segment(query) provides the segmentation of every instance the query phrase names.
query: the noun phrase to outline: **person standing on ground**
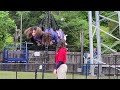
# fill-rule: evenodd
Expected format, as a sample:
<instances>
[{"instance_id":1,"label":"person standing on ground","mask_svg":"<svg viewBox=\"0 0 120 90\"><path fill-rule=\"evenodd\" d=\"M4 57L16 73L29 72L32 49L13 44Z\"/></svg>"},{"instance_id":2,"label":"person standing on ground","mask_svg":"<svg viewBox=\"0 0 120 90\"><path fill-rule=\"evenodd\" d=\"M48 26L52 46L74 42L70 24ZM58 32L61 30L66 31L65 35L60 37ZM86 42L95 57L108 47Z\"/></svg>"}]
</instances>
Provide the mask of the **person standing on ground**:
<instances>
[{"instance_id":1,"label":"person standing on ground","mask_svg":"<svg viewBox=\"0 0 120 90\"><path fill-rule=\"evenodd\" d=\"M67 68L66 61L66 56L67 52L66 45L65 46L66 41L64 39L60 39L62 40L59 40L56 50L55 59L55 67L53 73L56 74L58 79L66 79Z\"/></svg>"}]
</instances>

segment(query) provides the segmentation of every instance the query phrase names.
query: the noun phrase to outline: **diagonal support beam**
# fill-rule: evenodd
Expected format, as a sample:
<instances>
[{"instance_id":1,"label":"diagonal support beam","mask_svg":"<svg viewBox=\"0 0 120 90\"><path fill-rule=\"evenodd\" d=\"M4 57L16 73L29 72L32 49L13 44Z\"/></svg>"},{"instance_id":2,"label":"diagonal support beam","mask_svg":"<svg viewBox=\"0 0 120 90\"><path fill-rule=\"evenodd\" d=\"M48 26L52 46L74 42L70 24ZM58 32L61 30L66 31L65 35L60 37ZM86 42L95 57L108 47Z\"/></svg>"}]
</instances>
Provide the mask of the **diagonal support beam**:
<instances>
[{"instance_id":1,"label":"diagonal support beam","mask_svg":"<svg viewBox=\"0 0 120 90\"><path fill-rule=\"evenodd\" d=\"M114 38L119 41L120 41L120 39L116 37L111 34L110 34L107 32L99 28L94 25L93 26L99 29L101 30L99 31L101 31Z\"/></svg>"},{"instance_id":2,"label":"diagonal support beam","mask_svg":"<svg viewBox=\"0 0 120 90\"><path fill-rule=\"evenodd\" d=\"M113 52L118 52L114 50L106 45L102 43L100 44L107 48Z\"/></svg>"},{"instance_id":3,"label":"diagonal support beam","mask_svg":"<svg viewBox=\"0 0 120 90\"><path fill-rule=\"evenodd\" d=\"M120 23L119 22L110 18L106 17L102 15L98 15L101 17L114 22L116 23Z\"/></svg>"}]
</instances>

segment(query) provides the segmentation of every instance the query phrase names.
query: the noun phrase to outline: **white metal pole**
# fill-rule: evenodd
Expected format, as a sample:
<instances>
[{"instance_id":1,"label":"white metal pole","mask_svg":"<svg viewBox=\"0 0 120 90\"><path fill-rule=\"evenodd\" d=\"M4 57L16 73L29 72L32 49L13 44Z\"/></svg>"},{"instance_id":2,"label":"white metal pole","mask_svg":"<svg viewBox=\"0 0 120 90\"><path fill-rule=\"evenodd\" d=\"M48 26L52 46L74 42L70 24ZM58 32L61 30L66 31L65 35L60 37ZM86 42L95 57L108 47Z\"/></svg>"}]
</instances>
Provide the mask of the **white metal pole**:
<instances>
[{"instance_id":1,"label":"white metal pole","mask_svg":"<svg viewBox=\"0 0 120 90\"><path fill-rule=\"evenodd\" d=\"M118 11L118 15L119 25L119 35L120 33L120 11Z\"/></svg>"},{"instance_id":2,"label":"white metal pole","mask_svg":"<svg viewBox=\"0 0 120 90\"><path fill-rule=\"evenodd\" d=\"M17 47L17 36L18 38L17 33L17 27L16 25L15 37L14 36L15 40L15 47Z\"/></svg>"},{"instance_id":3,"label":"white metal pole","mask_svg":"<svg viewBox=\"0 0 120 90\"><path fill-rule=\"evenodd\" d=\"M100 61L102 61L101 54L101 46L100 33L100 29L97 28L100 28L100 24L99 15L99 11L95 11L96 17L96 25L97 29L96 30L97 44L97 59ZM99 71L99 75L101 75L102 69L101 65L100 64Z\"/></svg>"},{"instance_id":4,"label":"white metal pole","mask_svg":"<svg viewBox=\"0 0 120 90\"><path fill-rule=\"evenodd\" d=\"M90 65L91 63L90 69L91 75L94 76L94 66L92 65L93 63L93 41L92 28L92 11L88 11L88 15L89 23L89 33L90 47Z\"/></svg>"},{"instance_id":5,"label":"white metal pole","mask_svg":"<svg viewBox=\"0 0 120 90\"><path fill-rule=\"evenodd\" d=\"M21 14L21 29L20 40L20 49L21 51L22 41L22 11Z\"/></svg>"},{"instance_id":6,"label":"white metal pole","mask_svg":"<svg viewBox=\"0 0 120 90\"><path fill-rule=\"evenodd\" d=\"M79 63L83 64L83 60L84 50L84 45L83 47L84 41L84 37L83 30L81 30L80 33L80 40L81 52L81 62Z\"/></svg>"}]
</instances>

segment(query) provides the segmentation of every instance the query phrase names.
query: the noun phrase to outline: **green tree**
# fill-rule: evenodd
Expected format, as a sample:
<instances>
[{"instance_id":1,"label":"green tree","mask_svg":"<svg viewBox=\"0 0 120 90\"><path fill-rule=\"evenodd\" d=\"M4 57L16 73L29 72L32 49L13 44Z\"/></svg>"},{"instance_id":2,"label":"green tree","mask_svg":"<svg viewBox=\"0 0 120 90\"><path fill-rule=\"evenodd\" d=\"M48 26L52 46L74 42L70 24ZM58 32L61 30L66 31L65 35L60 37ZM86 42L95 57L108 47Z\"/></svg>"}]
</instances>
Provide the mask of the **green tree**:
<instances>
[{"instance_id":1,"label":"green tree","mask_svg":"<svg viewBox=\"0 0 120 90\"><path fill-rule=\"evenodd\" d=\"M9 16L9 12L5 11L0 11L0 50L4 48L3 47L7 45L8 40L7 39L12 36L7 34L9 33L8 32L12 29L14 29L16 25L15 26L14 20L12 20ZM13 41L12 40L8 41L12 43Z\"/></svg>"},{"instance_id":2,"label":"green tree","mask_svg":"<svg viewBox=\"0 0 120 90\"><path fill-rule=\"evenodd\" d=\"M20 28L21 24L21 15L22 13L22 31L23 29L22 35L23 33L22 38L23 38L22 41L23 39L22 43L23 42L27 40L23 32L25 32L23 31L29 27L36 26L40 24L40 22L44 15L44 11L10 11L10 15L12 19L14 19L18 29L20 29L21 27ZM14 31L13 33L15 33Z\"/></svg>"},{"instance_id":3,"label":"green tree","mask_svg":"<svg viewBox=\"0 0 120 90\"><path fill-rule=\"evenodd\" d=\"M88 27L89 29L88 20L88 12L86 11L53 11L51 12L57 22L59 27L62 28L65 33L65 34L69 35L67 37L67 41L68 45L72 45L77 47L79 50L80 46L80 31L83 30L84 32L84 47L89 47L89 32ZM20 18L21 12L22 12L23 16L23 33L24 31L25 29L29 27L38 25L38 27L41 21L45 15L45 11L15 11L11 11L9 12L12 19L14 19L16 24L19 29L20 27ZM114 32L110 31L117 25L115 24L110 21L106 20L102 20L101 23L101 29L105 30L107 32L112 32L113 35L119 38L120 35L118 34L119 28L117 28ZM111 46L115 41L114 39L101 32L101 36L103 43L109 46ZM105 16L108 16L112 14L114 12L112 11L100 11L101 14ZM96 34L94 37L94 47L97 46ZM118 45L113 49L120 50L120 45ZM24 33L23 35L23 42L27 40L25 36L24 37ZM93 10L93 20L95 20L95 13ZM113 17L111 17L115 20L117 20L117 15ZM14 30L10 30L10 32L8 33L12 34ZM64 18L64 20L61 20L61 18Z\"/></svg>"},{"instance_id":4,"label":"green tree","mask_svg":"<svg viewBox=\"0 0 120 90\"><path fill-rule=\"evenodd\" d=\"M85 33L85 38L87 35L87 39L88 38L87 34L88 36L88 27L87 16L87 12L83 11L61 11L60 13L60 17L58 14L54 14L55 17L57 22L58 22L59 27L63 29L64 32L68 35L67 39L67 43L70 45L74 45L78 47L79 49L80 45L80 32L82 29ZM86 45L84 46L88 46L88 42L83 43ZM64 18L64 21L61 21L61 18Z\"/></svg>"}]
</instances>

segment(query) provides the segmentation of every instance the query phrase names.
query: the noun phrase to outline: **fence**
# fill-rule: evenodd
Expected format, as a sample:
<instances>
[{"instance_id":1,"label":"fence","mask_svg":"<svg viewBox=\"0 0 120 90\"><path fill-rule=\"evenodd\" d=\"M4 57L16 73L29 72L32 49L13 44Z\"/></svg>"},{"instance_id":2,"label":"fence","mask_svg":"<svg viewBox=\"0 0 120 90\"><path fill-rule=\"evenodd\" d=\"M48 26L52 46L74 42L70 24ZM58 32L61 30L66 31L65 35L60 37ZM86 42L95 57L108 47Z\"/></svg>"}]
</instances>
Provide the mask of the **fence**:
<instances>
[{"instance_id":1,"label":"fence","mask_svg":"<svg viewBox=\"0 0 120 90\"><path fill-rule=\"evenodd\" d=\"M84 62L81 62L80 58L81 60L81 53L79 52L69 52L68 50L67 57L67 63L72 63L81 64ZM108 64L115 64L115 62L118 64L120 64L120 53L117 55L112 55L110 54L102 55L102 61ZM34 62L39 63L43 63L41 61L45 59L45 51L43 50L44 51L40 51L40 56L39 57L35 57L34 54L35 51L29 51L29 56L28 54L29 58L28 56L29 60L29 63L36 63ZM48 59L50 63L54 63L55 60L54 59L55 51L48 51ZM4 61L3 60L3 54L1 50L0 52L0 62Z\"/></svg>"},{"instance_id":2,"label":"fence","mask_svg":"<svg viewBox=\"0 0 120 90\"><path fill-rule=\"evenodd\" d=\"M54 64L36 64L31 63L31 65L29 62L28 67L28 68L27 72L25 68L26 64L22 63L0 63L0 79L57 79L57 77L52 73L54 68ZM83 67L79 68L76 67L78 67L77 65L79 64L67 64L68 68L67 75L67 79L120 79L120 65L116 64L110 64L106 66L106 65L102 64L92 64L94 65L89 64L85 64L81 65ZM92 66L96 67L94 69L95 73L94 71L95 76L91 76L90 73L90 67ZM99 72L99 66L101 65L102 67L102 76L100 76L98 72ZM50 67L52 68L49 68Z\"/></svg>"},{"instance_id":3,"label":"fence","mask_svg":"<svg viewBox=\"0 0 120 90\"><path fill-rule=\"evenodd\" d=\"M120 70L120 54L118 55L102 55L102 61L109 65L99 64L93 64L95 65L87 64L83 64L80 59L80 52L68 52L67 55L67 64L68 68L67 75L67 79L118 79L120 78L119 74L120 76L119 68ZM46 57L45 55L45 51L43 50L44 51L40 51L40 56L36 57L34 55L34 51L29 51L29 63L25 64L27 63L0 63L0 78L3 79L55 79L57 78L52 72L54 68L54 57L55 51L48 51L48 58L49 62L46 64L44 64L45 68L46 69L40 69L42 64ZM94 71L95 76L90 76L90 74L89 70L91 66L95 66ZM100 76L98 72L99 72L99 69L98 69L101 65L102 67L102 75L104 76ZM0 61L2 62L2 58L3 58L2 52L0 52ZM27 69L26 71L26 67L27 65Z\"/></svg>"}]
</instances>

